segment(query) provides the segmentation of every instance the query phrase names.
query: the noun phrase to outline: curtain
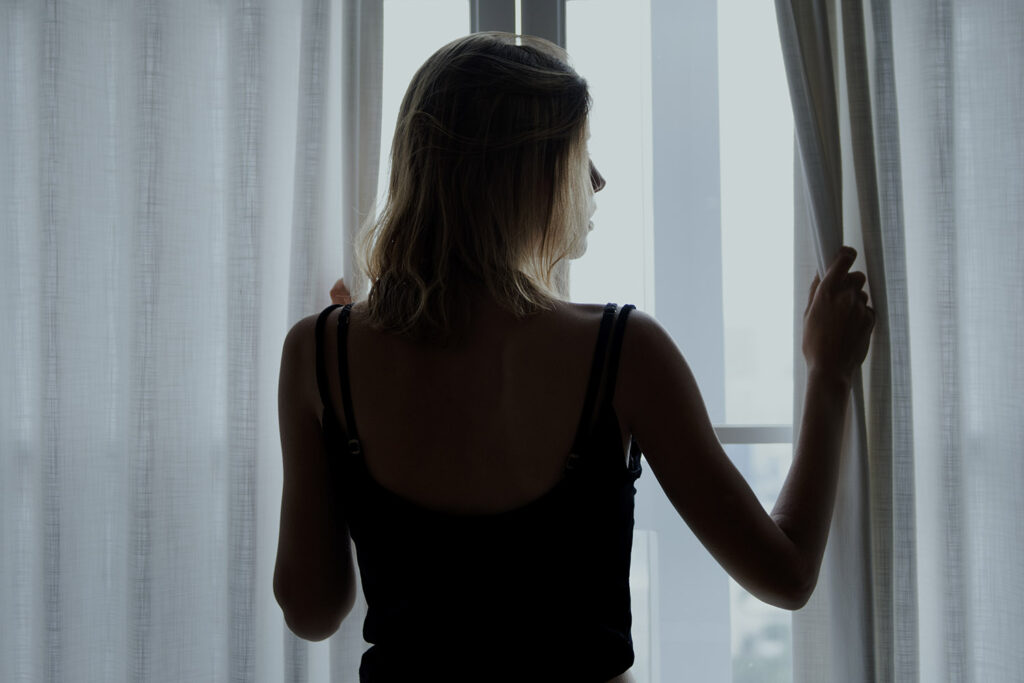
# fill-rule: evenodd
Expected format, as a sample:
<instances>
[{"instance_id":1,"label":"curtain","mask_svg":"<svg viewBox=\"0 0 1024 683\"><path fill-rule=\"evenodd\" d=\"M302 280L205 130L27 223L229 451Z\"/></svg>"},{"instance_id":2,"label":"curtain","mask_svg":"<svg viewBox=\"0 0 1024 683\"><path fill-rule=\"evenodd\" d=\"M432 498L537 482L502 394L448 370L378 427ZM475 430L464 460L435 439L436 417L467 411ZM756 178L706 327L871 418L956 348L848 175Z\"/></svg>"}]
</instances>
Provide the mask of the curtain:
<instances>
[{"instance_id":1,"label":"curtain","mask_svg":"<svg viewBox=\"0 0 1024 683\"><path fill-rule=\"evenodd\" d=\"M884 0L776 1L776 6L796 125L796 312L801 315L814 270L821 272L841 242L859 249L877 319L872 346L854 390L833 523L818 586L808 605L794 616L794 675L798 681L1024 681L1024 574L1024 505L1021 501L1024 398L1024 289L1021 285L1024 246L1024 7L1010 1L895 3Z\"/></svg>"},{"instance_id":2,"label":"curtain","mask_svg":"<svg viewBox=\"0 0 1024 683\"><path fill-rule=\"evenodd\" d=\"M280 508L281 466L276 400L281 345L291 323L329 304L328 289L351 260L346 247L376 191L381 59L381 0L238 0L234 2L45 2L0 4L0 361L0 681L254 681L355 680L361 649L359 609L329 644L312 646L290 635L272 595L272 579Z\"/></svg>"}]
</instances>

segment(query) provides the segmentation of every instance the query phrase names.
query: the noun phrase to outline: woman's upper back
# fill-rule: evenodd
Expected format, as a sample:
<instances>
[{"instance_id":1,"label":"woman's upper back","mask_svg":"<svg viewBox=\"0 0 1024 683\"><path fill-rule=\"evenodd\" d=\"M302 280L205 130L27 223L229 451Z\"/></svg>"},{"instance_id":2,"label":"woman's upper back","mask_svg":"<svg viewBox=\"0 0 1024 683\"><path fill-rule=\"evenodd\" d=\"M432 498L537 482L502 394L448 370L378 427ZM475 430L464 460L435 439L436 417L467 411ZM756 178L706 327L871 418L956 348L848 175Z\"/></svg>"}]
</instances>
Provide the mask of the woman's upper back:
<instances>
[{"instance_id":1,"label":"woman's upper back","mask_svg":"<svg viewBox=\"0 0 1024 683\"><path fill-rule=\"evenodd\" d=\"M521 322L492 305L479 304L474 312L472 330L456 348L425 347L372 329L358 305L351 310L347 341L352 407L369 474L385 488L425 508L465 514L486 514L514 509L536 499L554 487L561 478L579 423L603 310L600 305L564 305ZM333 311L325 327L325 367L335 419L345 428L338 369L336 321L341 312ZM619 421L624 469L629 429Z\"/></svg>"}]
</instances>

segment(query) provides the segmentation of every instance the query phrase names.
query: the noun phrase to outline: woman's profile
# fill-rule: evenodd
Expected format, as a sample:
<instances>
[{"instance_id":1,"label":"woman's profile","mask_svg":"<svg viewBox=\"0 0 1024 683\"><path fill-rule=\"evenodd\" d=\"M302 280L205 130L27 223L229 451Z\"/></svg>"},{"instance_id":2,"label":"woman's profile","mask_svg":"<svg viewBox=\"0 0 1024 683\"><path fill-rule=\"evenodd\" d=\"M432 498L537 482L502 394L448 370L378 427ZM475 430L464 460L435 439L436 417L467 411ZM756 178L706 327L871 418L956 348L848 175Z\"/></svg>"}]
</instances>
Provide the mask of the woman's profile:
<instances>
[{"instance_id":1,"label":"woman's profile","mask_svg":"<svg viewBox=\"0 0 1024 683\"><path fill-rule=\"evenodd\" d=\"M561 48L541 39L480 32L444 45L417 71L403 99L395 132L387 203L361 244L370 294L353 305L340 281L333 305L295 324L284 343L279 389L284 485L274 591L291 631L318 641L334 633L353 606L355 586L354 542L367 611L362 633L371 646L360 661L360 681L629 681L634 658L628 581L636 480L642 473L640 453L686 524L731 576L759 599L789 610L803 606L815 586L835 497L841 434L852 376L864 358L874 320L851 249L844 248L809 294L802 347L808 365L807 400L793 465L772 515L766 513L717 440L696 384L680 350L656 320L631 306L571 304L560 295L563 265L585 253L595 195L605 183L587 154L590 95Z\"/></svg>"}]
</instances>

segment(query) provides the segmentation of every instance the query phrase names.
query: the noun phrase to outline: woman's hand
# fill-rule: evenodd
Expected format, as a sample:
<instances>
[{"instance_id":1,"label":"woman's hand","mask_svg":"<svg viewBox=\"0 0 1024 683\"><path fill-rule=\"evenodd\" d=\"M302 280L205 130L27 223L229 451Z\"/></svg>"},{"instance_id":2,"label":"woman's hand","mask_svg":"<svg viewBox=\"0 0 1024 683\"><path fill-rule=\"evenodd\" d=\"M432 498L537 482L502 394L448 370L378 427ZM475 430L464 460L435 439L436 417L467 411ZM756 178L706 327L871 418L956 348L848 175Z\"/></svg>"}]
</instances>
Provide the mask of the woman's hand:
<instances>
[{"instance_id":1,"label":"woman's hand","mask_svg":"<svg viewBox=\"0 0 1024 683\"><path fill-rule=\"evenodd\" d=\"M808 304L804 314L804 327L802 349L810 373L816 372L840 379L848 384L852 379L853 374L865 358L875 320L875 311L867 305L868 295L862 290L867 280L863 272L848 272L858 253L850 247L843 246L822 280L816 275L811 287Z\"/></svg>"},{"instance_id":2,"label":"woman's hand","mask_svg":"<svg viewBox=\"0 0 1024 683\"><path fill-rule=\"evenodd\" d=\"M339 278L336 282L330 292L332 303L337 304L346 305L352 302L351 294L344 282L343 278Z\"/></svg>"}]
</instances>

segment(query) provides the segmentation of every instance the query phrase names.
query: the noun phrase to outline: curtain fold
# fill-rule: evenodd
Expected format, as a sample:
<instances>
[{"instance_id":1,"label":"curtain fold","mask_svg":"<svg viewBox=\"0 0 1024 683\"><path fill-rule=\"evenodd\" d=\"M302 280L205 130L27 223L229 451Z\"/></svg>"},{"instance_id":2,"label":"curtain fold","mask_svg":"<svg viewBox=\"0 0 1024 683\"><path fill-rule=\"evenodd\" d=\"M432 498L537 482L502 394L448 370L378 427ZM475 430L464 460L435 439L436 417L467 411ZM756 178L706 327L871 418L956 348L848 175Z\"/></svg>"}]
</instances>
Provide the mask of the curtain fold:
<instances>
[{"instance_id":1,"label":"curtain fold","mask_svg":"<svg viewBox=\"0 0 1024 683\"><path fill-rule=\"evenodd\" d=\"M871 579L876 680L912 680L917 678L917 608L913 434L905 232L902 203L899 122L896 102L890 9L888 0L872 2L867 23L862 0L853 0L842 3L842 40L853 181L856 189L856 212L876 321L870 357L865 364L865 393L869 401L867 424L868 441Z\"/></svg>"},{"instance_id":2,"label":"curtain fold","mask_svg":"<svg viewBox=\"0 0 1024 683\"><path fill-rule=\"evenodd\" d=\"M346 251L345 272L350 274L350 290L357 299L365 298L368 283L358 266L355 256L355 241L364 223L375 218L380 145L383 65L383 0L343 0L343 45L345 50L342 68L342 114L343 148L349 150L343 157L342 217Z\"/></svg>"},{"instance_id":3,"label":"curtain fold","mask_svg":"<svg viewBox=\"0 0 1024 683\"><path fill-rule=\"evenodd\" d=\"M301 6L285 1L74 3L50 0L0 3L0 280L6 295L0 299L0 602L0 681L265 681L355 680L362 643L357 622L346 622L343 648L334 652L298 641L288 632L271 590L280 507L281 467L276 398L281 346L289 325L329 303L328 288L348 267L344 232L353 229L330 201L347 182L371 198L376 192L380 94L381 0L306 0ZM342 138L339 112L362 111L354 144ZM357 3L362 17L343 39L341 17ZM360 77L360 86L342 95L340 64ZM356 35L360 50L344 51Z\"/></svg>"},{"instance_id":4,"label":"curtain fold","mask_svg":"<svg viewBox=\"0 0 1024 683\"><path fill-rule=\"evenodd\" d=\"M817 590L805 609L794 615L794 674L800 681L1012 681L1024 678L1024 659L1018 645L1024 633L1024 581L1021 577L1024 508L1017 493L1024 481L1020 458L1024 341L1020 273L1024 265L1024 199L1019 188L1024 187L1024 8L1009 2L967 4L840 0L801 3L778 0L776 5L797 130L796 281L807 283L839 240L859 248L878 322L863 372L864 404L853 406L833 524ZM798 289L795 295L796 331L807 295ZM864 465L851 472L850 461L862 457Z\"/></svg>"},{"instance_id":5,"label":"curtain fold","mask_svg":"<svg viewBox=\"0 0 1024 683\"><path fill-rule=\"evenodd\" d=\"M829 542L826 547L817 589L806 607L794 619L794 676L799 680L874 680L875 669L873 584L872 579L870 483L865 407L861 372L855 376L840 467L840 479ZM795 185L802 199L796 213L796 283L810 282L814 275L799 271L799 264L808 262L799 245L802 239L811 240L816 271L822 275L841 245L853 241L844 229L846 221L841 128L842 117L839 108L839 82L833 69L839 61L834 39L836 14L826 2L802 3L777 0L776 8L784 61L793 105L797 152ZM794 358L794 368L799 368L794 387L802 387L805 381L803 355ZM795 399L794 425L801 423L802 398ZM796 309L801 316L807 298L804 292ZM835 624L837 614L843 616L843 624ZM793 336L799 350L801 335ZM877 329L872 346L879 344Z\"/></svg>"}]
</instances>

